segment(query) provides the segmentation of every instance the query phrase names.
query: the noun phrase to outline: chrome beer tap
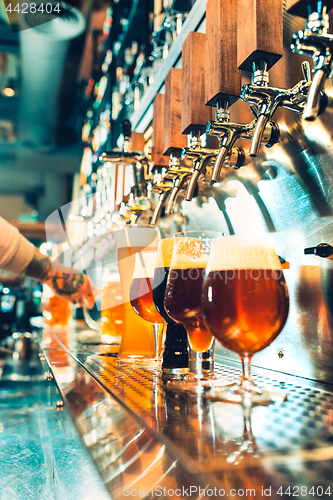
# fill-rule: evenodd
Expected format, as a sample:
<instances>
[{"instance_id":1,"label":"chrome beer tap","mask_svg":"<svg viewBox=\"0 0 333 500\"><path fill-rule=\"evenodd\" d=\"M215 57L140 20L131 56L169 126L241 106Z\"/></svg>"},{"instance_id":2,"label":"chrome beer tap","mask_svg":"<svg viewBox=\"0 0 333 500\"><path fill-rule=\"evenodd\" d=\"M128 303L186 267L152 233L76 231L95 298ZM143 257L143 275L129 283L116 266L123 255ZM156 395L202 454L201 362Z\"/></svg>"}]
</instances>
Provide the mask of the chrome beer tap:
<instances>
[{"instance_id":1,"label":"chrome beer tap","mask_svg":"<svg viewBox=\"0 0 333 500\"><path fill-rule=\"evenodd\" d=\"M262 143L269 147L278 141L279 131L277 126L271 119L277 107L283 107L299 113L303 112L304 107L311 83L310 76L309 66L307 62L302 62L302 68L304 79L299 82L291 89L284 89L268 86L269 80L269 75L267 71L267 63L264 61L254 61L251 83L243 85L241 91L241 98L250 104L250 109L255 116L254 127L251 133L252 136L249 151L249 156L258 156L259 147ZM271 139L266 143L266 139L267 135L271 135Z\"/></svg>"},{"instance_id":2,"label":"chrome beer tap","mask_svg":"<svg viewBox=\"0 0 333 500\"><path fill-rule=\"evenodd\" d=\"M300 30L294 33L291 47L292 51L312 57L315 63L313 71L314 75L308 94L302 117L306 120L311 121L315 120L322 111L321 107L325 106L323 89L326 79L332 74L333 54L333 35L328 33L329 23L329 17L327 13L327 8L333 6L332 1L326 0L315 2L316 10L312 10L312 6L314 2L300 2L292 8L288 9L290 13L295 13L303 17L307 15L306 25L304 30Z\"/></svg>"},{"instance_id":3,"label":"chrome beer tap","mask_svg":"<svg viewBox=\"0 0 333 500\"><path fill-rule=\"evenodd\" d=\"M132 150L131 129L131 124L127 119L123 123L123 128L124 142L122 151L114 150L102 153L100 158L103 163L114 163L127 165L132 167L134 184L130 191L130 197L127 209L128 213L132 214L136 220L142 212L147 210L147 206L139 202L147 201L151 209L151 203L148 197L148 183L151 179L149 173L149 161L144 152Z\"/></svg>"},{"instance_id":4,"label":"chrome beer tap","mask_svg":"<svg viewBox=\"0 0 333 500\"><path fill-rule=\"evenodd\" d=\"M190 147L183 149L182 154L182 159L190 159L193 163L193 167L189 170L191 170L191 176L189 180L185 197L186 201L191 201L200 176L204 176L206 172L206 166L211 163L212 160L215 159L219 151L214 149L203 148L201 143L200 134L203 133L199 130L193 130L190 134Z\"/></svg>"},{"instance_id":5,"label":"chrome beer tap","mask_svg":"<svg viewBox=\"0 0 333 500\"><path fill-rule=\"evenodd\" d=\"M156 205L154 211L150 224L155 224L160 217L162 208L164 204L170 193L174 187L174 180L172 176L169 177L168 170L164 176L160 173L155 175L154 181L148 184L148 190L159 194L158 200Z\"/></svg>"},{"instance_id":6,"label":"chrome beer tap","mask_svg":"<svg viewBox=\"0 0 333 500\"><path fill-rule=\"evenodd\" d=\"M173 188L168 198L165 214L171 214L176 199L179 192L183 190L192 174L192 168L188 167L177 157L170 155L170 159L169 163L168 174L169 177L173 178Z\"/></svg>"},{"instance_id":7,"label":"chrome beer tap","mask_svg":"<svg viewBox=\"0 0 333 500\"><path fill-rule=\"evenodd\" d=\"M230 119L229 104L227 100L217 102L216 118L215 121L208 121L206 131L210 135L218 137L220 144L220 148L216 157L213 170L211 177L211 184L218 182L222 166L224 165L227 157L231 155L233 145L238 138L250 140L252 139L256 124L256 118L247 124L242 124L231 122ZM278 128L273 122L269 122L266 127L261 141L268 146L272 146L278 139ZM227 165L232 167L237 169L244 165L245 159L244 154L241 154L235 163L231 162Z\"/></svg>"}]
</instances>

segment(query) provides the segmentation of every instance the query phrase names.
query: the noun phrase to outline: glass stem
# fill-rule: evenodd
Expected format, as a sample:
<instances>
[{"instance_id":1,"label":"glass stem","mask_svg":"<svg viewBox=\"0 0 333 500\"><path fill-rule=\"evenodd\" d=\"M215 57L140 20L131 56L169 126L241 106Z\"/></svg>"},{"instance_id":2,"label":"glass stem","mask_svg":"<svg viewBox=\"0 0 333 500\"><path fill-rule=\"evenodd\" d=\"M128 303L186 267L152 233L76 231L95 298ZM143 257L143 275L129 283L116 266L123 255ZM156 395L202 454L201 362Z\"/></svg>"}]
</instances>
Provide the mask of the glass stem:
<instances>
[{"instance_id":1,"label":"glass stem","mask_svg":"<svg viewBox=\"0 0 333 500\"><path fill-rule=\"evenodd\" d=\"M242 363L242 371L241 382L241 386L243 386L245 390L249 390L252 385L253 387L253 383L252 378L250 372L250 365L252 357L250 356L243 356L241 357Z\"/></svg>"},{"instance_id":2,"label":"glass stem","mask_svg":"<svg viewBox=\"0 0 333 500\"><path fill-rule=\"evenodd\" d=\"M153 324L152 323L153 331L155 346L155 359L157 360L159 359L160 341L160 325L157 323Z\"/></svg>"}]
</instances>

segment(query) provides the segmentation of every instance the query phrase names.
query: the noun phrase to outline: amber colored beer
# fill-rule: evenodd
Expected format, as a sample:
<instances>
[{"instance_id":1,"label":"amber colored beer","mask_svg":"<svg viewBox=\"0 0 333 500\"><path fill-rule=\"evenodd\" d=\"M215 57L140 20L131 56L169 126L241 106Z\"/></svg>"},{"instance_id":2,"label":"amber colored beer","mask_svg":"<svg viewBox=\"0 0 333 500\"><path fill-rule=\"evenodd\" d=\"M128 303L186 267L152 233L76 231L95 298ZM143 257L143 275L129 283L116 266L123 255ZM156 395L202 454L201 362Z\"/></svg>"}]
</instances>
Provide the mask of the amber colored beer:
<instances>
[{"instance_id":1,"label":"amber colored beer","mask_svg":"<svg viewBox=\"0 0 333 500\"><path fill-rule=\"evenodd\" d=\"M103 283L102 287L101 310L101 322L102 334L111 336L112 337L121 337L123 328L124 316L124 312L123 299L121 285L119 281L108 281Z\"/></svg>"},{"instance_id":2,"label":"amber colored beer","mask_svg":"<svg viewBox=\"0 0 333 500\"><path fill-rule=\"evenodd\" d=\"M70 318L71 312L71 308L70 304L67 300L55 295L54 296L48 297L42 300L42 311L44 320L46 324L51 325L60 325L64 326L68 324Z\"/></svg>"},{"instance_id":3,"label":"amber colored beer","mask_svg":"<svg viewBox=\"0 0 333 500\"><path fill-rule=\"evenodd\" d=\"M202 287L205 271L205 266L198 268L188 268L170 269L168 283L164 301L164 305L167 313L171 318L183 325L186 329L192 349L201 352L206 351L210 348L213 339L212 335L209 331L203 317L201 306L201 301Z\"/></svg>"},{"instance_id":4,"label":"amber colored beer","mask_svg":"<svg viewBox=\"0 0 333 500\"><path fill-rule=\"evenodd\" d=\"M145 278L133 278L131 285L130 292L130 301L132 306L134 310L140 317L149 322L155 324L163 323L164 321L160 314L158 312L155 306L152 293L153 281L153 277L149 277Z\"/></svg>"},{"instance_id":5,"label":"amber colored beer","mask_svg":"<svg viewBox=\"0 0 333 500\"><path fill-rule=\"evenodd\" d=\"M123 333L118 357L122 358L143 357L154 357L155 353L155 347L151 324L146 321L136 314L131 305L129 295L131 283L133 277L135 266L135 254L139 252L148 250L157 251L159 237L158 230L153 228L145 228L141 231L139 226L133 227L121 229L118 244L118 267L121 283L124 305L124 316Z\"/></svg>"},{"instance_id":6,"label":"amber colored beer","mask_svg":"<svg viewBox=\"0 0 333 500\"><path fill-rule=\"evenodd\" d=\"M237 353L241 356L251 356L255 353L267 347L278 335L286 322L289 306L289 302L287 290L283 275L281 270L265 269L229 269L218 271L214 270L208 273L203 288L202 310L207 324L212 333L221 343L226 348Z\"/></svg>"}]
</instances>

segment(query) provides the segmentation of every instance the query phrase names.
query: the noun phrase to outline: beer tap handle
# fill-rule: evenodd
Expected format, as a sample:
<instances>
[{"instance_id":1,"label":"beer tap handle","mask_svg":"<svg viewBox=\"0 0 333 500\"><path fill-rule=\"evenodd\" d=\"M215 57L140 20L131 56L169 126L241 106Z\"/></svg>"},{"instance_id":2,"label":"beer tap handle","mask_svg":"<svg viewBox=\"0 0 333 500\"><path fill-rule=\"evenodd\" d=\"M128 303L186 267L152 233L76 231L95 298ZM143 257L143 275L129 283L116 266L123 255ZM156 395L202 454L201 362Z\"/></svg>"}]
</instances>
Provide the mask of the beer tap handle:
<instances>
[{"instance_id":1,"label":"beer tap handle","mask_svg":"<svg viewBox=\"0 0 333 500\"><path fill-rule=\"evenodd\" d=\"M158 168L163 167L168 165L168 160L163 154L163 139L164 133L163 126L164 126L163 122L165 101L165 94L157 93L154 99L153 104L153 127L152 144L153 142L152 151L152 161L154 165L155 169Z\"/></svg>"},{"instance_id":2,"label":"beer tap handle","mask_svg":"<svg viewBox=\"0 0 333 500\"><path fill-rule=\"evenodd\" d=\"M243 70L252 71L252 84L242 86L242 98L255 105L251 110L256 117L256 122L249 151L249 156L257 156L266 126L280 101L274 99L274 92L269 92L269 77L268 70L282 57L283 49L283 11L282 0L271 0L270 5L270 16L266 16L267 4L266 0L238 0L238 36L237 53L238 67ZM255 93L255 104L252 100ZM250 31L249 36L243 35ZM270 36L266 36L269 30Z\"/></svg>"},{"instance_id":3,"label":"beer tap handle","mask_svg":"<svg viewBox=\"0 0 333 500\"><path fill-rule=\"evenodd\" d=\"M182 134L189 134L195 131L205 131L207 121L211 120L211 108L205 105L205 42L206 34L197 32L191 32L187 37L182 47L182 83L181 124Z\"/></svg>"},{"instance_id":4,"label":"beer tap handle","mask_svg":"<svg viewBox=\"0 0 333 500\"><path fill-rule=\"evenodd\" d=\"M237 67L237 34L238 30L237 21L237 0L208 0L206 6L206 17L205 78L205 96L206 105L210 106L214 106L219 102L226 99L231 106L240 96L241 78L241 72Z\"/></svg>"},{"instance_id":5,"label":"beer tap handle","mask_svg":"<svg viewBox=\"0 0 333 500\"><path fill-rule=\"evenodd\" d=\"M131 141L131 122L128 120L124 120L122 123L122 128L124 139L123 150L126 154L127 153L131 152L132 148Z\"/></svg>"},{"instance_id":6,"label":"beer tap handle","mask_svg":"<svg viewBox=\"0 0 333 500\"><path fill-rule=\"evenodd\" d=\"M181 106L182 84L182 69L172 67L165 80L164 116L163 139L163 155L168 156L171 154L180 156L182 149L186 147L187 143L186 137L181 132Z\"/></svg>"},{"instance_id":7,"label":"beer tap handle","mask_svg":"<svg viewBox=\"0 0 333 500\"><path fill-rule=\"evenodd\" d=\"M269 15L267 15L267 0L238 0L237 5L237 18L238 28L237 51L237 62L238 68L252 73L253 63L260 60L265 61L269 70L282 56L283 52L283 0L270 0L269 7Z\"/></svg>"},{"instance_id":8,"label":"beer tap handle","mask_svg":"<svg viewBox=\"0 0 333 500\"><path fill-rule=\"evenodd\" d=\"M131 138L131 122L128 120L124 120L122 123L122 129L125 140Z\"/></svg>"}]
</instances>

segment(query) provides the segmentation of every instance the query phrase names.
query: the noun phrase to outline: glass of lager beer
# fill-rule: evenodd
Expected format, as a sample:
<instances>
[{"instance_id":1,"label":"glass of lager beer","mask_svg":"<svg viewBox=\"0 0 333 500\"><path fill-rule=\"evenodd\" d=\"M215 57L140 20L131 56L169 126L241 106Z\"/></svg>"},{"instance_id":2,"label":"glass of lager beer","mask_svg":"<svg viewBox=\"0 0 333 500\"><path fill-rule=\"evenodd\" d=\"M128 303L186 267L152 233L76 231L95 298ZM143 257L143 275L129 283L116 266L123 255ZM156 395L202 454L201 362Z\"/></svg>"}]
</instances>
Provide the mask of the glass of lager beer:
<instances>
[{"instance_id":1,"label":"glass of lager beer","mask_svg":"<svg viewBox=\"0 0 333 500\"><path fill-rule=\"evenodd\" d=\"M273 240L268 238L250 239L243 239L234 235L218 239L213 242L210 257L208 261L202 294L202 308L205 320L214 337L226 348L238 354L241 358L243 371L240 382L221 392L216 394L217 399L225 401L240 402L244 405L267 404L285 399L285 394L275 394L261 389L254 384L250 372L250 363L253 355L270 345L282 330L288 316L289 304L288 293L279 258L275 251Z\"/></svg>"},{"instance_id":2,"label":"glass of lager beer","mask_svg":"<svg viewBox=\"0 0 333 500\"><path fill-rule=\"evenodd\" d=\"M189 375L185 377L186 382L193 381L195 387L198 380L205 385L204 381L208 381L208 386L214 378L214 339L204 320L201 308L201 302L202 286L211 246L212 239L223 236L221 232L204 230L179 232L174 235L174 245L168 280L165 294L164 303L167 313L171 318L185 327L190 345L189 360Z\"/></svg>"},{"instance_id":3,"label":"glass of lager beer","mask_svg":"<svg viewBox=\"0 0 333 500\"><path fill-rule=\"evenodd\" d=\"M124 304L123 327L123 331L118 355L118 359L126 361L145 359L153 359L155 355L155 349L154 338L150 324L135 313L131 305L129 293L135 267L135 254L144 251L152 251L156 252L160 237L158 227L150 225L138 225L124 226L118 230L117 251L117 260L121 283L122 293Z\"/></svg>"},{"instance_id":4,"label":"glass of lager beer","mask_svg":"<svg viewBox=\"0 0 333 500\"><path fill-rule=\"evenodd\" d=\"M153 299L153 282L156 258L157 252L140 252L135 254L135 267L130 289L130 302L135 312L143 319L151 323L153 328L155 347L155 359L157 367L159 367L161 363L160 348L161 341L160 336L160 325L164 324L164 320L156 309Z\"/></svg>"}]
</instances>

